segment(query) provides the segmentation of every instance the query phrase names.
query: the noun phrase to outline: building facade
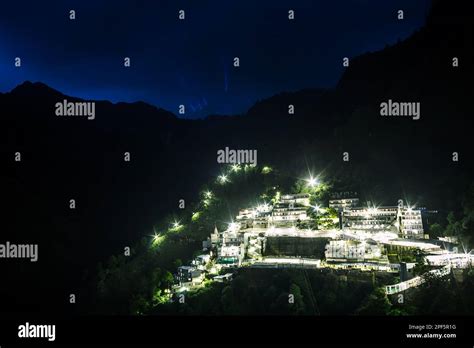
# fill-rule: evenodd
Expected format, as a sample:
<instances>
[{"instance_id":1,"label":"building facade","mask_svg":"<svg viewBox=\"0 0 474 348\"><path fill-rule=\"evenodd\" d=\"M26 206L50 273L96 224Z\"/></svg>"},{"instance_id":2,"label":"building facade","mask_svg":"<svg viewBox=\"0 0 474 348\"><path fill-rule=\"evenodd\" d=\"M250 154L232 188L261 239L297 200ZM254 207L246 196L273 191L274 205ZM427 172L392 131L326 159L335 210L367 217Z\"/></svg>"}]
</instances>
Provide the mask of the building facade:
<instances>
[{"instance_id":1,"label":"building facade","mask_svg":"<svg viewBox=\"0 0 474 348\"><path fill-rule=\"evenodd\" d=\"M383 207L371 208L367 207L351 208L346 208L341 212L342 227L354 230L361 230L378 232L379 231L395 232L401 237L406 238L419 239L424 238L424 233L421 212L420 210L406 207L390 206L392 207Z\"/></svg>"},{"instance_id":2,"label":"building facade","mask_svg":"<svg viewBox=\"0 0 474 348\"><path fill-rule=\"evenodd\" d=\"M339 211L342 210L349 208L354 208L358 206L359 206L359 198L344 198L342 199L330 199L329 202L329 207Z\"/></svg>"}]
</instances>

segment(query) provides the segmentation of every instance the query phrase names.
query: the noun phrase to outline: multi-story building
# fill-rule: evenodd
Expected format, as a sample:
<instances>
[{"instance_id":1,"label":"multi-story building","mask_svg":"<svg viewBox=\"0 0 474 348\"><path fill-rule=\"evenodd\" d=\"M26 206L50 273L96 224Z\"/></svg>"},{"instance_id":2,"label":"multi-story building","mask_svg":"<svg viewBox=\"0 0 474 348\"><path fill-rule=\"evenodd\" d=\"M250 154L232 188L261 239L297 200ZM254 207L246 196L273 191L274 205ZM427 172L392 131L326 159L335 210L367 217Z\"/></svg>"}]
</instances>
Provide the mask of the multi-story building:
<instances>
[{"instance_id":1,"label":"multi-story building","mask_svg":"<svg viewBox=\"0 0 474 348\"><path fill-rule=\"evenodd\" d=\"M182 266L178 268L177 280L181 286L192 285L196 285L202 283L202 282L204 278L204 274L199 270L192 266Z\"/></svg>"},{"instance_id":2,"label":"multi-story building","mask_svg":"<svg viewBox=\"0 0 474 348\"><path fill-rule=\"evenodd\" d=\"M218 255L217 262L218 264L229 265L239 265L241 262L243 258L243 254L242 249L240 245L221 245L218 251Z\"/></svg>"},{"instance_id":3,"label":"multi-story building","mask_svg":"<svg viewBox=\"0 0 474 348\"><path fill-rule=\"evenodd\" d=\"M342 199L330 199L329 202L329 207L339 211L340 210L344 210L344 209L357 207L359 204L359 198L344 198Z\"/></svg>"},{"instance_id":4,"label":"multi-story building","mask_svg":"<svg viewBox=\"0 0 474 348\"><path fill-rule=\"evenodd\" d=\"M299 221L304 221L309 220L307 213L307 207L298 204L290 203L277 203L274 207L270 219L270 223L274 226L289 226L293 225Z\"/></svg>"},{"instance_id":5,"label":"multi-story building","mask_svg":"<svg viewBox=\"0 0 474 348\"><path fill-rule=\"evenodd\" d=\"M474 266L474 255L470 254L460 253L446 253L448 254L428 255L424 257L425 263L432 266L441 266L450 265L455 268L466 268Z\"/></svg>"},{"instance_id":6,"label":"multi-story building","mask_svg":"<svg viewBox=\"0 0 474 348\"><path fill-rule=\"evenodd\" d=\"M310 196L311 195L302 193L303 194L290 194L282 195L280 198L280 203L284 204L288 204L299 205L307 207L310 206Z\"/></svg>"},{"instance_id":7,"label":"multi-story building","mask_svg":"<svg viewBox=\"0 0 474 348\"><path fill-rule=\"evenodd\" d=\"M347 208L342 212L343 227L344 227L356 230L358 229L363 230L387 230L396 229L395 225L397 221L398 207L383 207L375 208L361 207L359 208Z\"/></svg>"},{"instance_id":8,"label":"multi-story building","mask_svg":"<svg viewBox=\"0 0 474 348\"><path fill-rule=\"evenodd\" d=\"M383 207L371 208L367 207L353 208L345 208L341 215L343 229L344 228L355 230L378 231L397 232L401 237L408 238L424 238L423 227L420 210L405 207L392 206L388 207Z\"/></svg>"},{"instance_id":9,"label":"multi-story building","mask_svg":"<svg viewBox=\"0 0 474 348\"><path fill-rule=\"evenodd\" d=\"M196 256L194 260L192 261L192 265L196 267L197 269L201 270L205 270L206 266L209 264L211 257L209 254L202 254L204 255L200 255Z\"/></svg>"},{"instance_id":10,"label":"multi-story building","mask_svg":"<svg viewBox=\"0 0 474 348\"><path fill-rule=\"evenodd\" d=\"M399 225L400 233L402 237L411 238L423 238L424 234L421 211L416 209L408 208L400 208L398 214L398 221Z\"/></svg>"},{"instance_id":11,"label":"multi-story building","mask_svg":"<svg viewBox=\"0 0 474 348\"><path fill-rule=\"evenodd\" d=\"M240 223L242 229L255 228L267 228L271 226L283 226L294 225L296 222L301 221L308 220L307 209L310 205L310 194L289 194L281 196L279 201L275 205L263 204L253 208L241 209L235 220Z\"/></svg>"},{"instance_id":12,"label":"multi-story building","mask_svg":"<svg viewBox=\"0 0 474 348\"><path fill-rule=\"evenodd\" d=\"M233 228L235 229L230 229L221 233L220 238L217 244L217 263L225 265L240 265L245 255L244 238L244 234L239 232L239 228Z\"/></svg>"},{"instance_id":13,"label":"multi-story building","mask_svg":"<svg viewBox=\"0 0 474 348\"><path fill-rule=\"evenodd\" d=\"M273 208L271 205L266 204L262 204L255 208L251 208L241 209L238 214L236 218L237 222L239 222L242 228L242 229L253 228L267 228L268 226L269 218L271 215Z\"/></svg>"}]
</instances>

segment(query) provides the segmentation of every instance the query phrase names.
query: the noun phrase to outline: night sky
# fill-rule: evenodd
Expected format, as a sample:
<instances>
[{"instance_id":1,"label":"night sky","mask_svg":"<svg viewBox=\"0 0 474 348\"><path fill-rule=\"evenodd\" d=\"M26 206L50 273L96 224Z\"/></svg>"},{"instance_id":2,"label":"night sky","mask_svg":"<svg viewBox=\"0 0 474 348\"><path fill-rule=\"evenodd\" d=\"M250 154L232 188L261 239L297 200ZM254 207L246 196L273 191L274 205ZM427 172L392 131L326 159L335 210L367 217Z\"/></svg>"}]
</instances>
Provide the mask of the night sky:
<instances>
[{"instance_id":1,"label":"night sky","mask_svg":"<svg viewBox=\"0 0 474 348\"><path fill-rule=\"evenodd\" d=\"M355 0L345 1L285 0L233 0L147 1L143 0L113 1L96 0L92 1L8 1L4 0L0 12L0 92L6 92L25 80L44 82L66 94L91 99L106 99L114 102L142 100L177 113L179 103L186 105L186 118L194 118L212 114L235 114L244 112L256 101L280 92L312 87L334 87L343 72L342 57L352 57L368 51L374 51L405 38L422 26L429 8L429 0L387 0L381 1ZM22 57L22 68L14 68L14 57ZM186 10L186 18L183 22L177 18L179 9ZM402 22L396 18L398 9L405 10L405 18ZM123 67L123 57L131 57L131 68ZM240 68L233 68L233 60L236 56L240 58ZM288 20L289 9L295 10L295 21ZM76 10L76 20L69 20L70 9Z\"/></svg>"}]
</instances>

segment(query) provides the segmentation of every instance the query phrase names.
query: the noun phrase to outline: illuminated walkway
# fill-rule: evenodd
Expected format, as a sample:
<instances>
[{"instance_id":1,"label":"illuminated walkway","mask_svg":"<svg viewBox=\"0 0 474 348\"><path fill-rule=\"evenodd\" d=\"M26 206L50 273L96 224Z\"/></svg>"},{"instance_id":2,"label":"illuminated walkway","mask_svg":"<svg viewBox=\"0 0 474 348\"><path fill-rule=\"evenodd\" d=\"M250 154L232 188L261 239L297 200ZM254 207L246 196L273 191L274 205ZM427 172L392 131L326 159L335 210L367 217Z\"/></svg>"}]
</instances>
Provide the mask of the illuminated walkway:
<instances>
[{"instance_id":1,"label":"illuminated walkway","mask_svg":"<svg viewBox=\"0 0 474 348\"><path fill-rule=\"evenodd\" d=\"M397 284L385 286L385 291L388 296L389 295L395 294L420 285L426 281L425 275L429 274L436 277L440 277L448 275L451 271L451 265L449 264L441 268L430 271L423 275L415 277L406 281Z\"/></svg>"}]
</instances>

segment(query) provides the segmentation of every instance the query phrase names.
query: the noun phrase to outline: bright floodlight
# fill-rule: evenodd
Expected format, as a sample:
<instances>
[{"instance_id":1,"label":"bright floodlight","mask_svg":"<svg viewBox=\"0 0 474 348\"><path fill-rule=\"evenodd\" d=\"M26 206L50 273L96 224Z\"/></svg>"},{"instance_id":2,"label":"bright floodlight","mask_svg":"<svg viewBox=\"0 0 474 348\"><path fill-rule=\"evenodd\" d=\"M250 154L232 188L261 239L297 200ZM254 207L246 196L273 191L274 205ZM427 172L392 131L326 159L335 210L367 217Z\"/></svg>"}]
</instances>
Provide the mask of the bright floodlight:
<instances>
[{"instance_id":1,"label":"bright floodlight","mask_svg":"<svg viewBox=\"0 0 474 348\"><path fill-rule=\"evenodd\" d=\"M319 213L323 213L323 215L326 211L327 210L319 205L315 205L317 206L310 206L312 207L314 212Z\"/></svg>"},{"instance_id":2,"label":"bright floodlight","mask_svg":"<svg viewBox=\"0 0 474 348\"><path fill-rule=\"evenodd\" d=\"M228 229L232 231L233 231L237 229L238 229L239 225L238 223L233 222L229 224Z\"/></svg>"},{"instance_id":3,"label":"bright floodlight","mask_svg":"<svg viewBox=\"0 0 474 348\"><path fill-rule=\"evenodd\" d=\"M162 242L164 238L165 237L155 232L153 236L152 237L152 245L155 246L156 246Z\"/></svg>"},{"instance_id":4,"label":"bright floodlight","mask_svg":"<svg viewBox=\"0 0 474 348\"><path fill-rule=\"evenodd\" d=\"M212 198L212 192L210 191L206 191L204 194L206 198Z\"/></svg>"},{"instance_id":5,"label":"bright floodlight","mask_svg":"<svg viewBox=\"0 0 474 348\"><path fill-rule=\"evenodd\" d=\"M238 164L234 164L231 166L231 170L234 172L238 172L241 168Z\"/></svg>"},{"instance_id":6,"label":"bright floodlight","mask_svg":"<svg viewBox=\"0 0 474 348\"><path fill-rule=\"evenodd\" d=\"M226 175L220 175L218 178L220 183L224 184L224 183L228 182L228 179Z\"/></svg>"},{"instance_id":7,"label":"bright floodlight","mask_svg":"<svg viewBox=\"0 0 474 348\"><path fill-rule=\"evenodd\" d=\"M161 236L157 233L155 231L155 235L153 237L153 241L154 243L158 243L162 237L163 236Z\"/></svg>"},{"instance_id":8,"label":"bright floodlight","mask_svg":"<svg viewBox=\"0 0 474 348\"><path fill-rule=\"evenodd\" d=\"M180 227L181 226L179 222L178 221L174 221L172 225L173 228L176 229Z\"/></svg>"},{"instance_id":9,"label":"bright floodlight","mask_svg":"<svg viewBox=\"0 0 474 348\"><path fill-rule=\"evenodd\" d=\"M313 187L314 187L319 184L319 183L318 179L311 176L309 177L311 178L306 179L306 180L308 184L308 186Z\"/></svg>"}]
</instances>

